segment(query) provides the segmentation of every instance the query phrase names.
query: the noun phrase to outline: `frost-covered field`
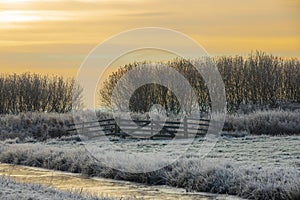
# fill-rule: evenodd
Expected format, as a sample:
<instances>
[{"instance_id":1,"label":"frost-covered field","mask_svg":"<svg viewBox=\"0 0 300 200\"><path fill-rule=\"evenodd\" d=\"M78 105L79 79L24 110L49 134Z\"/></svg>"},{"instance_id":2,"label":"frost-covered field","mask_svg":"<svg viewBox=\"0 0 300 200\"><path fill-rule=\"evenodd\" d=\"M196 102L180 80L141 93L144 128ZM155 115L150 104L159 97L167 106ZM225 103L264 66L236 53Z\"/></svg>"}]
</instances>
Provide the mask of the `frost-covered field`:
<instances>
[{"instance_id":1,"label":"frost-covered field","mask_svg":"<svg viewBox=\"0 0 300 200\"><path fill-rule=\"evenodd\" d=\"M300 171L300 136L275 137L263 136L260 137L251 136L243 138L222 138L216 146L208 157L226 158L234 160L234 161L248 166L250 165L260 167L264 167L268 166L273 167L295 167Z\"/></svg>"},{"instance_id":2,"label":"frost-covered field","mask_svg":"<svg viewBox=\"0 0 300 200\"><path fill-rule=\"evenodd\" d=\"M221 136L206 158L214 158L231 161L245 166L262 167L296 167L300 172L300 136L256 136L234 137ZM203 139L200 139L200 142L194 143L190 145L186 140L179 140L172 145L169 140L133 140L125 139L111 142L111 144L129 150L126 152L136 152L153 153L158 152L167 147L168 156L176 156L176 153L172 153L173 148L177 150L182 149L183 156L198 157L203 157L200 150ZM76 141L77 137L74 137L74 140L69 141L57 140L49 140L45 142L17 144L14 144L14 140L7 140L10 142L2 142L3 146L2 148L17 149L21 148L24 149L42 149L46 152L55 151L55 149L62 151L75 151L79 150L87 153L91 153L84 148L90 144L87 142ZM103 154L107 153L108 154L113 153L110 145L106 142L100 142L96 143L103 149ZM188 150L184 151L188 144L189 146ZM116 154L123 150L117 150Z\"/></svg>"},{"instance_id":3,"label":"frost-covered field","mask_svg":"<svg viewBox=\"0 0 300 200\"><path fill-rule=\"evenodd\" d=\"M215 158L229 160L242 165L257 167L294 167L300 170L300 136L271 137L269 136L246 136L244 137L220 137L218 141L212 150L206 157L209 158ZM164 148L169 148L170 154L172 156L172 149L184 149L188 143L183 141L176 142L173 146L168 140L156 141L146 140L144 141L124 140L122 141L115 142L117 146L121 146L124 149L128 149L134 152L158 152ZM202 142L192 143L189 149L185 152L187 156L197 157L201 157L202 155L200 150ZM107 146L107 152L111 149Z\"/></svg>"},{"instance_id":4,"label":"frost-covered field","mask_svg":"<svg viewBox=\"0 0 300 200\"><path fill-rule=\"evenodd\" d=\"M92 160L85 148L84 143L76 140L76 136L73 140L64 141L62 140L49 140L45 142L15 144L11 141L2 142L0 153L0 162L19 164L80 173L90 176L96 176L152 184L160 184L184 188L190 191L206 192L236 195L244 198L257 199L300 199L300 136L283 136L279 137L261 136L229 137L222 136L205 160L201 158L201 152L198 152L201 142L194 144L181 159L168 166L155 171L136 174L121 172L107 167L102 164ZM187 144L184 140L178 141L172 147L167 146L169 141L126 140L114 141L114 143L131 151L146 152L156 152L163 148L170 148L169 155L175 156L170 150L184 148ZM127 160L119 156L121 152L111 152L111 146L106 143L96 143L103 148L102 154L108 159L118 162L123 166ZM161 159L149 160L145 159L141 161L130 161L129 165L133 168L137 167L140 169L149 165L163 166L167 159Z\"/></svg>"}]
</instances>

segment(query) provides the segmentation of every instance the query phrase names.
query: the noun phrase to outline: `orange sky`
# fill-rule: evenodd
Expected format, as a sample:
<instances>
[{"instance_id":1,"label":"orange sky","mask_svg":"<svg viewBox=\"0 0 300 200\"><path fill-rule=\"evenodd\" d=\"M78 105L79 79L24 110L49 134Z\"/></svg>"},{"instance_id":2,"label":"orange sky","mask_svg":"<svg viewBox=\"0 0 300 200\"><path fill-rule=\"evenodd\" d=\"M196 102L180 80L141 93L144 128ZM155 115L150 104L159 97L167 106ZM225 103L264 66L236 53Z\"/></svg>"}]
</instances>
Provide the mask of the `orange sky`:
<instances>
[{"instance_id":1,"label":"orange sky","mask_svg":"<svg viewBox=\"0 0 300 200\"><path fill-rule=\"evenodd\" d=\"M0 0L0 66L1 72L21 72L28 71L41 73L60 74L68 76L73 76L89 52L95 46L109 37L120 32L130 29L150 26L170 28L184 33L197 41L212 55L224 55L247 54L254 50L261 50L278 55L292 57L300 57L300 0L294 0L157 0L38 0Z\"/></svg>"}]
</instances>

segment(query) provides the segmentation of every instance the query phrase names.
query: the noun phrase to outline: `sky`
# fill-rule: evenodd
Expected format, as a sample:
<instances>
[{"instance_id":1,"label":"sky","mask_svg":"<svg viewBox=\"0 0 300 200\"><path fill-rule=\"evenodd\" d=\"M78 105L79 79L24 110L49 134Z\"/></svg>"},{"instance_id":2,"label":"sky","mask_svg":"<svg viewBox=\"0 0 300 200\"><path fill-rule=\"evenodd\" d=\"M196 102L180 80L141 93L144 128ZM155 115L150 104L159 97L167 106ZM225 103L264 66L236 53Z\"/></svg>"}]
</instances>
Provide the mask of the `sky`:
<instances>
[{"instance_id":1,"label":"sky","mask_svg":"<svg viewBox=\"0 0 300 200\"><path fill-rule=\"evenodd\" d=\"M205 48L210 55L247 55L252 51L259 50L285 57L300 57L300 0L294 0L156 0L36 0L0 0L0 65L1 73L12 73L31 72L61 75L70 77L75 76L81 64L92 49L98 44L112 36L126 30L145 27L160 27L172 29L182 32L195 40Z\"/></svg>"}]
</instances>

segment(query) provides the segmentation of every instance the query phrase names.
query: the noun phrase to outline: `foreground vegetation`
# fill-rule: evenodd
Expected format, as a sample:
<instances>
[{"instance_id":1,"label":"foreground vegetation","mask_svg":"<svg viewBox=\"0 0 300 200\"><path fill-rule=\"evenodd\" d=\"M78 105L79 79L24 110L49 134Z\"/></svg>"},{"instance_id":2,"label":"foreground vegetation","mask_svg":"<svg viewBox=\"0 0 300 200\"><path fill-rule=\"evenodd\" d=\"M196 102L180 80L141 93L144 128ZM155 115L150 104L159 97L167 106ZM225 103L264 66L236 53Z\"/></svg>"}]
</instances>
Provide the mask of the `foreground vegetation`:
<instances>
[{"instance_id":1,"label":"foreground vegetation","mask_svg":"<svg viewBox=\"0 0 300 200\"><path fill-rule=\"evenodd\" d=\"M87 176L95 176L136 182L157 185L166 185L184 188L188 191L193 191L214 193L236 195L244 198L253 199L287 199L296 200L300 198L300 172L295 168L283 167L285 168L263 167L257 167L235 164L228 161L217 159L202 159L198 157L190 155L182 158L171 165L162 168L156 171L144 173L129 173L123 172L109 168L102 164L93 160L83 149L75 148L64 148L52 146L46 146L43 144L17 144L12 146L8 145L2 145L0 151L0 162L32 166L71 172L76 173L81 173ZM141 166L134 163L129 163L133 167L145 168L148 164L160 166L165 161L158 159L150 163L144 162Z\"/></svg>"},{"instance_id":2,"label":"foreground vegetation","mask_svg":"<svg viewBox=\"0 0 300 200\"><path fill-rule=\"evenodd\" d=\"M61 191L51 188L49 188L39 185L28 184L22 183L18 183L15 181L11 179L3 177L0 177L0 198L4 200L17 200L15 199L22 200L32 200L36 199L51 200L75 200L73 199L80 200L113 200L113 198L105 197L100 197L100 198L87 195L85 196L75 192L71 192Z\"/></svg>"}]
</instances>

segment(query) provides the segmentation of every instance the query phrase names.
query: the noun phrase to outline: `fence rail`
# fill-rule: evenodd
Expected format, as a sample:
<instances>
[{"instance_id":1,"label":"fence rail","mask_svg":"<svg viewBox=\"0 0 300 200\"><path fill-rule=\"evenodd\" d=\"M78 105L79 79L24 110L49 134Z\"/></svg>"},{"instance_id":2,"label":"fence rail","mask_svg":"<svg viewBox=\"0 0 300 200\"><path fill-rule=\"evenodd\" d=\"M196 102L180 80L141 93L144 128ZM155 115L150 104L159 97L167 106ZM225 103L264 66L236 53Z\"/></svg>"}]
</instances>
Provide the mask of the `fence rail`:
<instances>
[{"instance_id":1,"label":"fence rail","mask_svg":"<svg viewBox=\"0 0 300 200\"><path fill-rule=\"evenodd\" d=\"M166 121L152 120L131 120L119 118L115 119L106 119L95 121L83 122L69 125L67 130L69 133L73 133L77 131L77 133L91 138L103 136L113 136L125 138L129 137L132 138L148 138L152 139L167 138L187 138L201 136L205 135L207 133L210 121L210 119L204 118L197 119L185 117L181 120Z\"/></svg>"}]
</instances>

